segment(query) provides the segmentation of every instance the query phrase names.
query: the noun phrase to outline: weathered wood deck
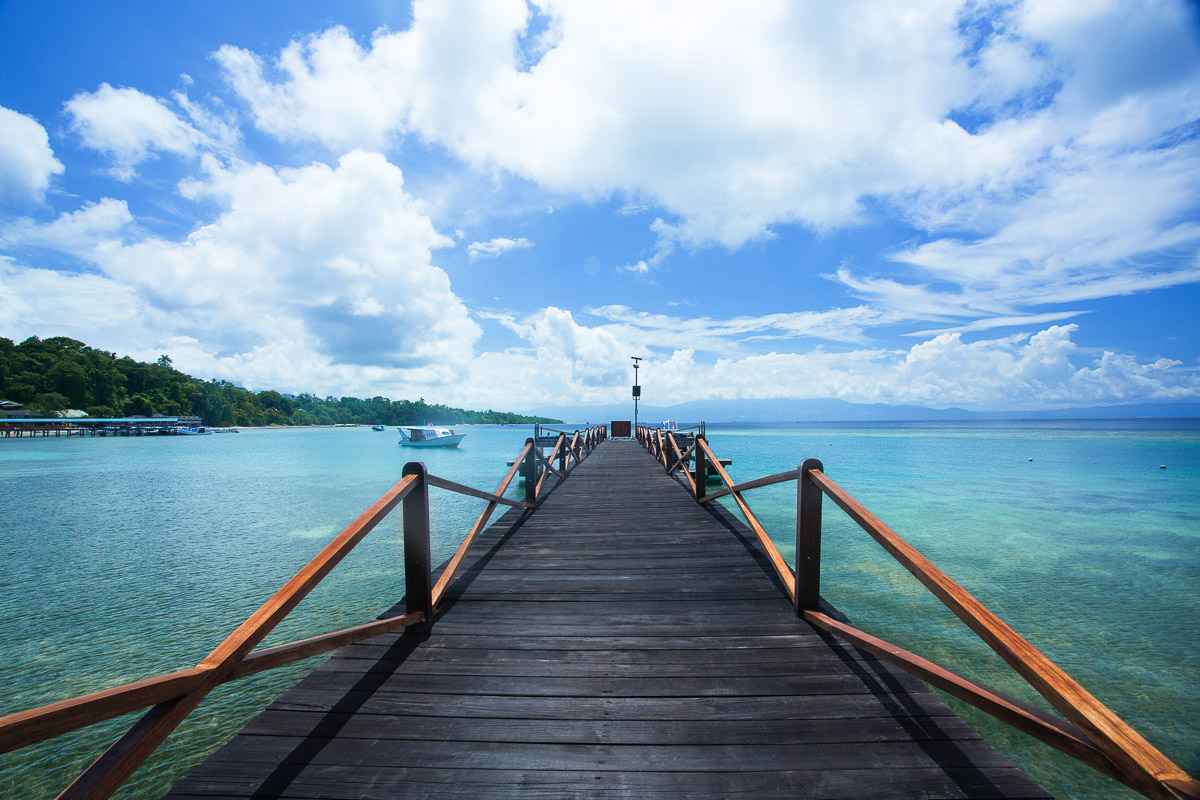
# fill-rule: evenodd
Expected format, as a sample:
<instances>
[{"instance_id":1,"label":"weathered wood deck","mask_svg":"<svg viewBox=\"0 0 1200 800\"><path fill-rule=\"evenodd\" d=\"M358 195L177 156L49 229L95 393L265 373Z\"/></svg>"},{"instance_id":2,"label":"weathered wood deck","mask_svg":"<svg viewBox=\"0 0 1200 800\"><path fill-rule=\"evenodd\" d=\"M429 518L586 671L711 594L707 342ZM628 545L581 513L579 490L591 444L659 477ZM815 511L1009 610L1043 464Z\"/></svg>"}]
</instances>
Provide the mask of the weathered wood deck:
<instances>
[{"instance_id":1,"label":"weathered wood deck","mask_svg":"<svg viewBox=\"0 0 1200 800\"><path fill-rule=\"evenodd\" d=\"M702 507L636 443L608 439L532 512L512 510L482 535L446 595L432 628L382 636L344 648L271 706L171 792L173 798L612 797L727 798L1044 797L1048 795L916 680L814 629L797 618L754 537L714 503Z\"/></svg>"}]
</instances>

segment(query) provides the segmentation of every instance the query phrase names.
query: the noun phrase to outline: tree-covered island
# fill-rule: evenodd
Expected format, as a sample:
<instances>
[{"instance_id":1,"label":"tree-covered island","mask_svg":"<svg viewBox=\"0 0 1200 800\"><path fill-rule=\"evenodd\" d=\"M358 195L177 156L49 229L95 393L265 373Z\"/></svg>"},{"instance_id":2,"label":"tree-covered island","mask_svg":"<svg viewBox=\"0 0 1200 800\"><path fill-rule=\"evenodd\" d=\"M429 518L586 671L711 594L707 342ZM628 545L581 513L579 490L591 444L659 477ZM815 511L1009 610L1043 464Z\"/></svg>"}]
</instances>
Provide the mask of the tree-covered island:
<instances>
[{"instance_id":1,"label":"tree-covered island","mask_svg":"<svg viewBox=\"0 0 1200 800\"><path fill-rule=\"evenodd\" d=\"M11 400L40 415L54 416L68 409L85 410L91 417L162 416L197 416L210 426L353 424L409 425L479 423L556 423L560 420L493 411L473 411L418 401L347 397L322 399L308 393L292 397L268 390L255 393L220 379L206 382L176 370L166 354L153 363L138 362L66 337L39 338L31 337L18 344L0 336L0 399Z\"/></svg>"}]
</instances>

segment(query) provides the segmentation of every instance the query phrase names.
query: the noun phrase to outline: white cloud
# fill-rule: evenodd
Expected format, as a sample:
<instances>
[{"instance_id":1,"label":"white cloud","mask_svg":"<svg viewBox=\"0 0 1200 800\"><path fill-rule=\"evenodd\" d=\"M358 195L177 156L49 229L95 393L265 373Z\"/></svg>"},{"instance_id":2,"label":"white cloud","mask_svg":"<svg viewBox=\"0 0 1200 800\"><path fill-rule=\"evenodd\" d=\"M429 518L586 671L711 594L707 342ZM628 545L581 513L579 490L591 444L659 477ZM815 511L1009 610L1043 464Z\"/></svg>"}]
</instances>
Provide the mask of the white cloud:
<instances>
[{"instance_id":1,"label":"white cloud","mask_svg":"<svg viewBox=\"0 0 1200 800\"><path fill-rule=\"evenodd\" d=\"M746 343L770 340L820 339L845 343L858 343L864 341L864 330L894 320L867 306L822 311L786 312L719 319L708 317L683 317L635 311L625 306L610 305L586 310L590 313L609 322L604 327L625 340L641 342L642 347L691 349L696 351L733 355L744 352Z\"/></svg>"},{"instance_id":2,"label":"white cloud","mask_svg":"<svg viewBox=\"0 0 1200 800\"><path fill-rule=\"evenodd\" d=\"M131 180L135 174L134 167L161 151L187 157L195 154L198 147L207 142L207 137L196 128L184 121L161 101L132 88L114 88L105 82L94 93L80 92L63 105L71 118L71 126L85 146L111 156L114 160L113 174L123 180ZM200 116L203 112L191 105L192 112Z\"/></svg>"},{"instance_id":3,"label":"white cloud","mask_svg":"<svg viewBox=\"0 0 1200 800\"><path fill-rule=\"evenodd\" d=\"M281 138L320 141L333 148L381 145L406 134L441 144L470 164L509 171L552 192L590 199L617 194L666 209L678 221L661 223L654 253L623 268L643 276L661 266L678 244L738 246L783 224L802 224L821 231L858 223L871 202L942 235L920 252L903 256L914 263L948 242L964 244L944 260L943 280L970 282L973 264L950 266L975 243L992 250L1010 233L1042 223L1036 248L1011 263L1010 271L1040 270L1059 253L1075 253L1077 274L1065 286L1103 288L1112 257L1151 256L1168 238L1194 249L1194 236L1178 220L1195 208L1195 158L1169 146L1176 132L1200 119L1200 53L1191 9L1178 2L1114 2L1083 7L1035 1L1010 5L939 0L917 7L889 2L706 4L701 14L691 4L579 4L545 0L532 11L552 19L542 40L522 49L531 14L522 0L451 6L417 1L409 30L378 33L364 46L339 27L290 44L273 64L250 52L226 46L217 55L230 83L248 105L259 127ZM1107 198L1104 242L1085 258L1096 223L1081 224L1096 198ZM980 305L1018 302L1019 297L973 298ZM1049 279L1043 287L1052 294L1063 282Z\"/></svg>"},{"instance_id":4,"label":"white cloud","mask_svg":"<svg viewBox=\"0 0 1200 800\"><path fill-rule=\"evenodd\" d=\"M950 333L959 333L989 330L1004 327L1025 327L1063 320L1091 312L1086 310L1076 311L1054 312L1045 314L996 317L981 319L965 324L947 328L911 332L905 335L912 337L924 337Z\"/></svg>"},{"instance_id":5,"label":"white cloud","mask_svg":"<svg viewBox=\"0 0 1200 800\"><path fill-rule=\"evenodd\" d=\"M37 246L66 252L79 257L86 257L92 254L99 244L110 241L133 221L126 202L109 198L103 198L95 203L88 202L77 211L61 213L53 222L39 224L28 218L23 218L0 229L0 243L11 245L17 244Z\"/></svg>"},{"instance_id":6,"label":"white cloud","mask_svg":"<svg viewBox=\"0 0 1200 800\"><path fill-rule=\"evenodd\" d=\"M97 274L30 268L7 257L0 257L0 329L7 335L20 331L22 336L69 336L96 346L106 345L127 352L137 351L158 339L154 324L163 321L140 300L134 287Z\"/></svg>"},{"instance_id":7,"label":"white cloud","mask_svg":"<svg viewBox=\"0 0 1200 800\"><path fill-rule=\"evenodd\" d=\"M819 347L804 353L769 352L764 354L698 358L696 349L684 347L646 349L642 340L627 337L629 330L611 326L587 328L562 309L548 308L524 319L504 318L503 322L529 344L529 348L482 354L472 363L469 376L455 394L463 403L527 409L542 404L591 404L620 402L628 398L629 354L646 353L642 374L664 404L696 400L752 398L839 398L850 402L902 404L983 409L1028 409L1142 402L1191 401L1200 395L1200 373L1168 358L1146 362L1108 350L1095 357L1084 352L1070 339L1077 325L1052 326L1039 332L968 342L958 333L945 333L902 350L863 347L848 351L832 351Z\"/></svg>"},{"instance_id":8,"label":"white cloud","mask_svg":"<svg viewBox=\"0 0 1200 800\"><path fill-rule=\"evenodd\" d=\"M498 237L485 242L473 242L468 245L467 251L471 260L495 257L512 250L532 248L534 243L525 238L516 238Z\"/></svg>"},{"instance_id":9,"label":"white cloud","mask_svg":"<svg viewBox=\"0 0 1200 800\"><path fill-rule=\"evenodd\" d=\"M33 118L10 109L0 106L0 197L7 196L21 200L40 202L49 186L52 177L63 173L64 167L54 155L46 130Z\"/></svg>"},{"instance_id":10,"label":"white cloud","mask_svg":"<svg viewBox=\"0 0 1200 800\"><path fill-rule=\"evenodd\" d=\"M662 218L658 218L649 226L657 235L653 254L647 259L641 259L632 264L619 267L619 271L631 273L641 277L645 277L662 266L675 250L679 234L676 228L668 224Z\"/></svg>"},{"instance_id":11,"label":"white cloud","mask_svg":"<svg viewBox=\"0 0 1200 800\"><path fill-rule=\"evenodd\" d=\"M471 163L496 165L555 190L594 196L615 192L644 193L683 218L684 239L738 244L778 221L801 221L821 227L853 219L861 194L903 188L927 171L928 158L946 151L945 111L969 97L965 69L957 63L954 5L941 4L922 16L883 2L863 8L777 4L711 6L701 15L685 4L669 7L630 3L619 8L547 3L540 10L554 18L555 45L529 67L515 46L527 23L527 6L515 0L454 7L418 2L410 30L377 34L365 49L340 27L291 45L281 53L271 75L257 55L226 46L217 57L262 129L284 138L318 139L331 147L378 146L393 135L411 132L444 144Z\"/></svg>"},{"instance_id":12,"label":"white cloud","mask_svg":"<svg viewBox=\"0 0 1200 800\"><path fill-rule=\"evenodd\" d=\"M1088 284L1128 272L1128 263L1142 255L1192 251L1200 238L1200 223L1186 218L1184 210L1200 205L1200 149L1193 143L1149 151L1114 153L1099 166L1093 154L1074 151L1054 159L1054 171L1043 190L1008 207L1009 219L994 234L972 242L945 238L896 254L896 259L915 265L937 278L950 278L971 289L983 290L1012 302L1032 304L1050 301L1067 302L1089 296ZM1171 268L1138 270L1153 285L1162 285L1157 274ZM1129 280L1129 291L1137 291L1137 280Z\"/></svg>"},{"instance_id":13,"label":"white cloud","mask_svg":"<svg viewBox=\"0 0 1200 800\"><path fill-rule=\"evenodd\" d=\"M205 177L182 186L186 196L213 201L222 213L179 242L151 236L125 242L115 236L130 220L123 202L107 200L41 226L26 222L7 230L7 243L55 246L87 260L108 279L136 292L142 303L159 313L157 337L181 336L195 340L194 361L177 360L181 369L228 367L241 379L257 378L274 387L332 386L336 376L357 387L370 375L394 385L413 379L433 385L455 382L467 366L480 331L450 287L446 273L432 263L432 251L452 242L435 231L421 205L404 191L402 172L379 155L355 151L342 157L335 168L320 163L298 169L274 169L261 165L224 166L209 158Z\"/></svg>"}]
</instances>

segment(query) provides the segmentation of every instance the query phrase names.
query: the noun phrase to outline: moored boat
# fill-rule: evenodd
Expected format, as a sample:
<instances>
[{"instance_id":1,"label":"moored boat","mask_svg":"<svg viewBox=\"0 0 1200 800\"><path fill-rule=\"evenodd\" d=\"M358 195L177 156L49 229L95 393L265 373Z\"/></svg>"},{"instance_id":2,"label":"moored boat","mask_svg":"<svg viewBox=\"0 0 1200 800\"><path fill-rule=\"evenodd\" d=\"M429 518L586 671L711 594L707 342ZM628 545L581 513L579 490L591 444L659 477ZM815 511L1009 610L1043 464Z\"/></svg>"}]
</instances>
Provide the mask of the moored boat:
<instances>
[{"instance_id":1,"label":"moored boat","mask_svg":"<svg viewBox=\"0 0 1200 800\"><path fill-rule=\"evenodd\" d=\"M402 437L399 445L418 447L457 447L466 434L455 433L453 429L430 426L421 426L397 427Z\"/></svg>"},{"instance_id":2,"label":"moored boat","mask_svg":"<svg viewBox=\"0 0 1200 800\"><path fill-rule=\"evenodd\" d=\"M214 432L206 426L182 427L182 426L175 429L177 435L210 435Z\"/></svg>"}]
</instances>

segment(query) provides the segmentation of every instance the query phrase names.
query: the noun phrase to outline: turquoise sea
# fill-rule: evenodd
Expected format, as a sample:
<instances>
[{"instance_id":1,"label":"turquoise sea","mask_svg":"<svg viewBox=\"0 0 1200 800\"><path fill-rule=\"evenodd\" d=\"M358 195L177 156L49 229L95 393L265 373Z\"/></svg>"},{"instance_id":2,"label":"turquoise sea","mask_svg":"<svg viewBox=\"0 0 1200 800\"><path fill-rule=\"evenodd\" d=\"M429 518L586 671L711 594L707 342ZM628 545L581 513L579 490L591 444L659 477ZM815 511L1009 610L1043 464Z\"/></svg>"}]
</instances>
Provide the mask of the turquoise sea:
<instances>
[{"instance_id":1,"label":"turquoise sea","mask_svg":"<svg viewBox=\"0 0 1200 800\"><path fill-rule=\"evenodd\" d=\"M1200 592L1200 420L835 423L709 427L709 441L739 481L793 468L806 456L821 458L828 474L1192 774L1200 774ZM0 440L0 715L194 664L393 483L415 451L397 446L398 434L362 428L259 430L205 437ZM823 591L857 626L1008 693L1036 702L1037 696L876 544L826 501L823 549ZM403 594L398 513L374 531L266 642L277 643L371 620ZM219 688L126 786L121 797L156 797L312 666L311 661ZM125 717L0 757L0 797L51 797L132 722ZM955 708L1058 797L1096 798L1135 796L1056 752L955 701ZM493 489L531 431L528 427L472 427L460 450L419 452L432 472L472 486ZM432 496L435 564L451 554L484 502L436 490ZM789 561L794 553L795 485L786 484L750 492L749 501Z\"/></svg>"}]
</instances>

